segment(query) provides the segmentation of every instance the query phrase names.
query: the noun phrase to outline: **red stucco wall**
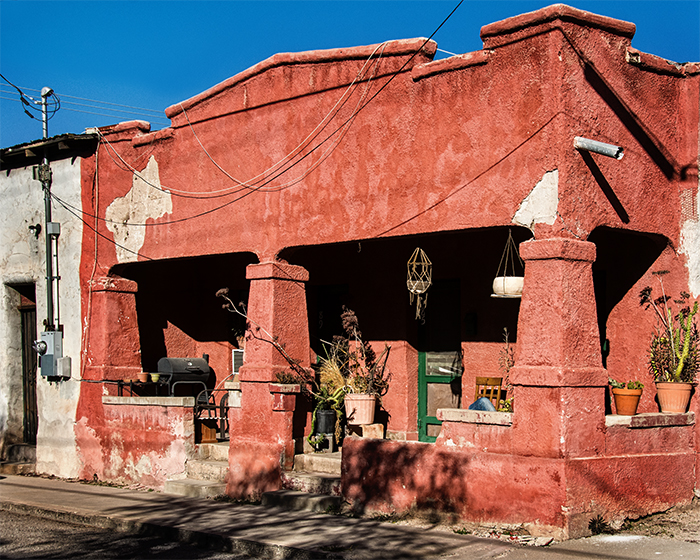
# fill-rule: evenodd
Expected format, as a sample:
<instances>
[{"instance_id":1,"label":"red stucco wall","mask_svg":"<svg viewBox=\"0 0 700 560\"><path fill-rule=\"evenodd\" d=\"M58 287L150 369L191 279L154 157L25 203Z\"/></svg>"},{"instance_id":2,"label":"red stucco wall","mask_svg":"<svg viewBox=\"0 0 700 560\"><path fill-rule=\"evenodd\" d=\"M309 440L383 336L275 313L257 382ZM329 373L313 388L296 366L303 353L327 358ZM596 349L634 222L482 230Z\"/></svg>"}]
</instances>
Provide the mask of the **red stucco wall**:
<instances>
[{"instance_id":1,"label":"red stucco wall","mask_svg":"<svg viewBox=\"0 0 700 560\"><path fill-rule=\"evenodd\" d=\"M385 45L278 55L166 111L173 126L151 134L144 122L105 127L96 158L84 161L83 207L102 218L119 197L135 196L138 174L157 163L157 190L130 208L148 224L142 244L134 235L122 242L140 254L118 258L112 231L97 219L98 239L85 227L82 266L85 318L90 334L85 372L97 379L123 375L139 366L136 322L141 339L148 333L147 361L162 353L209 353L219 383L230 373L231 327L203 294L228 284L249 299L249 316L281 339L305 367L318 344L315 310L322 297L306 298L331 286L357 312L368 340L392 340L395 380L384 402L392 433L414 440L416 429L415 371L419 341L404 291L406 248L432 244L436 279L460 281L459 317L478 316L478 328L460 326L460 345L465 352L464 405L468 404L476 374L494 375L503 325L517 335L516 366L511 375L516 402L512 428L444 426L442 439L460 436L457 447L349 440L343 453L347 497L366 507L429 505L481 519L536 523L568 535L580 532L601 495L613 516L646 512L691 498L691 485L674 478L661 494L655 485L629 499L630 484L615 484L622 476L659 480L658 440L680 446L673 459L685 478L693 481L697 428L652 429L643 459L627 448L629 436L605 431L606 378L640 379L647 385L640 411L654 411L654 391L644 360L653 318L637 305L638 290L654 281L652 270L668 269L667 288L675 293L689 286L688 259L681 246L682 199L697 197L699 64L674 65L631 48L634 25L558 5L483 27L484 50L431 63L437 45L420 39L390 42ZM243 406L231 416L240 429L231 442L229 492L242 495L277 487L279 470L288 464L296 430L293 410L275 410L268 384L285 364L270 346L252 342L241 374ZM504 227L529 227L535 238L520 245L527 267L521 308L487 299ZM96 259L101 269L139 282L139 295L92 290ZM573 149L575 135L623 146L626 153L621 161ZM90 430L100 417L99 391L83 388L78 421ZM479 488L505 483L507 500L486 500ZM538 203L531 199L554 179L557 191ZM167 198L173 210L155 212L156 197ZM185 277L168 299L158 288L178 281ZM276 268L289 273L261 277L253 271ZM601 355L601 337L609 340L609 356ZM525 208L536 210L524 224ZM81 435L80 446L94 445Z\"/></svg>"}]
</instances>

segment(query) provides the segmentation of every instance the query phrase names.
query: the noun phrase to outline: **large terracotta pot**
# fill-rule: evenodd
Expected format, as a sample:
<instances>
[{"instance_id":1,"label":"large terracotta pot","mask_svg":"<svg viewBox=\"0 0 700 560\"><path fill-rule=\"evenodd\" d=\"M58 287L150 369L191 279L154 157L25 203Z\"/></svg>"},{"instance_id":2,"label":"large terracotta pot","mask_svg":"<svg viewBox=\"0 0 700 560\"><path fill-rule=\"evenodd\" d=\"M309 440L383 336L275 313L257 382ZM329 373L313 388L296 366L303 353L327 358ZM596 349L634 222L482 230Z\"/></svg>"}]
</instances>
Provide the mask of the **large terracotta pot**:
<instances>
[{"instance_id":1,"label":"large terracotta pot","mask_svg":"<svg viewBox=\"0 0 700 560\"><path fill-rule=\"evenodd\" d=\"M617 415L622 415L631 416L635 415L643 389L612 388L612 391L615 403L615 407Z\"/></svg>"},{"instance_id":2,"label":"large terracotta pot","mask_svg":"<svg viewBox=\"0 0 700 560\"><path fill-rule=\"evenodd\" d=\"M365 425L374 423L374 418L376 399L375 395L349 393L344 396L346 415L348 424L353 425Z\"/></svg>"},{"instance_id":3,"label":"large terracotta pot","mask_svg":"<svg viewBox=\"0 0 700 560\"><path fill-rule=\"evenodd\" d=\"M680 383L656 382L657 395L661 412L685 413L687 409L690 398L693 385L690 383Z\"/></svg>"}]
</instances>

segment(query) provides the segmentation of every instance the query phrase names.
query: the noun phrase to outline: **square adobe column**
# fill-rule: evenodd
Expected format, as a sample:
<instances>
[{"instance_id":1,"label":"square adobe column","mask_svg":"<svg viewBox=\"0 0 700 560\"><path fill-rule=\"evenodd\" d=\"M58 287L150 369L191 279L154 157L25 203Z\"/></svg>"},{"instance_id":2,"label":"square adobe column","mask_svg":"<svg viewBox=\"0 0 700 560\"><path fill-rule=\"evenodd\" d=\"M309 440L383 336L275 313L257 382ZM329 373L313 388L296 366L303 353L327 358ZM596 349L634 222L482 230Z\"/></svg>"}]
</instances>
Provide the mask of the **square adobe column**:
<instances>
[{"instance_id":1,"label":"square adobe column","mask_svg":"<svg viewBox=\"0 0 700 560\"><path fill-rule=\"evenodd\" d=\"M136 304L137 282L128 279L117 277L100 277L91 281L87 298L90 298L90 316L84 343L85 377L89 379L122 379L134 376L142 370L140 342Z\"/></svg>"},{"instance_id":2,"label":"square adobe column","mask_svg":"<svg viewBox=\"0 0 700 560\"><path fill-rule=\"evenodd\" d=\"M291 357L298 360L301 367L308 368L310 364L310 348L305 289L309 274L304 268L279 262L265 262L247 266L247 278L251 281L248 304L248 315L250 322L246 336L244 363L239 372L240 384L240 406L229 410L230 432L228 494L235 497L258 497L265 491L280 489L281 483L281 471L293 468L294 448L294 419L300 385L278 385L275 374L289 370L289 365L276 347L270 343L270 337L274 337Z\"/></svg>"},{"instance_id":3,"label":"square adobe column","mask_svg":"<svg viewBox=\"0 0 700 560\"><path fill-rule=\"evenodd\" d=\"M525 279L518 324L515 367L511 370L510 379L514 387L514 450L517 454L548 457L595 456L603 452L604 444L605 403L604 398L607 375L602 363L592 272L596 251L594 243L564 238L525 241L520 246L520 253L525 262Z\"/></svg>"},{"instance_id":4,"label":"square adobe column","mask_svg":"<svg viewBox=\"0 0 700 560\"><path fill-rule=\"evenodd\" d=\"M251 381L268 383L276 381L275 374L289 369L288 363L278 350L269 342L270 336L275 337L289 355L300 362L301 367L310 367L309 351L310 345L308 325L305 284L309 278L309 273L302 267L279 262L265 262L248 266L246 278L251 280L247 312L250 322L246 336L244 364L240 370L240 378L242 382Z\"/></svg>"}]
</instances>

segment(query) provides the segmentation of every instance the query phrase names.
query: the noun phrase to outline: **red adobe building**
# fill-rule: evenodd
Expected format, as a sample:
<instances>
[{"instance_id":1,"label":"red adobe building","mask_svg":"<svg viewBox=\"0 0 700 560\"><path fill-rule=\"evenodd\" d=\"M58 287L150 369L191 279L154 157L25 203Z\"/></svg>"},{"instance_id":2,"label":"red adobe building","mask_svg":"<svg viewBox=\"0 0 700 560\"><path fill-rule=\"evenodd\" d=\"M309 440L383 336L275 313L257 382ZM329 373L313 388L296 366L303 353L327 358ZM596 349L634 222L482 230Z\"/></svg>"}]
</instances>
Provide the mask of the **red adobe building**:
<instances>
[{"instance_id":1,"label":"red adobe building","mask_svg":"<svg viewBox=\"0 0 700 560\"><path fill-rule=\"evenodd\" d=\"M228 286L235 300L246 300L249 317L280 339L288 353L307 367L337 329L342 304L356 311L366 340L391 344L392 383L379 416L386 425L386 439L346 438L343 448L343 495L360 509L393 512L425 507L477 522L527 523L532 532L569 537L586 534L589 520L598 514L613 522L690 502L698 485L700 436L696 395L687 414L648 414L622 423L610 414L607 379L639 379L646 385L639 412L656 413L655 391L645 358L654 318L637 303L640 289L657 281L651 272L666 269L665 289L700 296L700 241L698 165L700 63L675 64L630 47L635 25L558 4L482 27L483 50L433 62L437 44L420 38L377 45L275 56L166 111L172 127L152 133L147 122L129 122L102 129L97 155L83 160L83 209L88 216L82 244L84 379L96 381L132 378L140 371L155 371L160 357L208 355L218 383L229 377L242 326L223 310L215 291ZM271 345L248 339L240 375L240 403L230 410L229 495L249 496L280 487L280 473L292 466L296 442L310 429L308 404L303 398L271 392L271 384L288 365ZM154 429L144 435L102 399L115 385L82 382L76 422L77 445L86 477L136 479L157 488L187 451L184 436L155 411L143 413ZM499 375L498 359L504 326L516 342L515 366L510 375L515 412L480 415L464 410L473 401L475 376ZM416 322L406 289L406 263L416 246L424 249L434 265L425 323ZM510 228L525 262L522 300L489 297ZM435 352L454 352L461 360L461 373L442 385L419 373L419 362ZM624 147L622 160L574 148L575 136ZM136 457L150 457L148 477L139 472Z\"/></svg>"}]
</instances>

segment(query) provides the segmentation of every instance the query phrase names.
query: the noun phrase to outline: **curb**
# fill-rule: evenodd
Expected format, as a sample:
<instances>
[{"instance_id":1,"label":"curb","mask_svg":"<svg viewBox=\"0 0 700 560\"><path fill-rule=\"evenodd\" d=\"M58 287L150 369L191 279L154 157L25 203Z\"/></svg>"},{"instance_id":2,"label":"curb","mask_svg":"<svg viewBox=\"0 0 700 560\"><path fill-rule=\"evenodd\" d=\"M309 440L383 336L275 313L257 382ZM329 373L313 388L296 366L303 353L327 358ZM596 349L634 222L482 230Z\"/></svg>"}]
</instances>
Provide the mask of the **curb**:
<instances>
[{"instance_id":1,"label":"curb","mask_svg":"<svg viewBox=\"0 0 700 560\"><path fill-rule=\"evenodd\" d=\"M4 501L0 500L0 509L12 513L24 514L51 520L84 525L104 529L144 536L153 536L198 546L208 549L223 552L243 553L253 557L277 560L310 560L341 559L342 555L326 553L322 551L308 550L284 545L268 544L241 538L231 537L215 532L197 531L149 522L131 521L98 514L91 515L28 504Z\"/></svg>"}]
</instances>

